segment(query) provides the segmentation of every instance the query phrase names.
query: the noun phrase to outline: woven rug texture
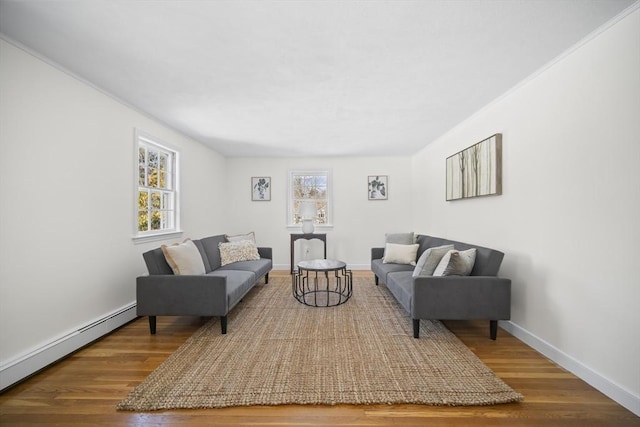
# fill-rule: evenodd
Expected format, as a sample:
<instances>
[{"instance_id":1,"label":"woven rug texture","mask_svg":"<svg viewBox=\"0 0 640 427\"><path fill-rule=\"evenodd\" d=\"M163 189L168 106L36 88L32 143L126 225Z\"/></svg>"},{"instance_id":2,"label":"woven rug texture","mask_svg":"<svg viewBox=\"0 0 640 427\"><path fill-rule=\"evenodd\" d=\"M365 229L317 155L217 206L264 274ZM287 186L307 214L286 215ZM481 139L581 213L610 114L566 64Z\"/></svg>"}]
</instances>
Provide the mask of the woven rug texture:
<instances>
[{"instance_id":1,"label":"woven rug texture","mask_svg":"<svg viewBox=\"0 0 640 427\"><path fill-rule=\"evenodd\" d=\"M219 319L214 318L203 326L126 397L118 406L119 410L142 411L185 408L217 408L234 406L300 404L395 404L404 403L434 405L488 405L521 401L523 397L508 386L485 365L452 333L439 321L421 321L421 339L412 338L411 320L384 285L374 286L372 278L354 278L353 296L347 303L334 307L308 307L296 301L291 294L291 284L287 278L273 278L269 285L259 284L229 313L228 334L220 335Z\"/></svg>"}]
</instances>

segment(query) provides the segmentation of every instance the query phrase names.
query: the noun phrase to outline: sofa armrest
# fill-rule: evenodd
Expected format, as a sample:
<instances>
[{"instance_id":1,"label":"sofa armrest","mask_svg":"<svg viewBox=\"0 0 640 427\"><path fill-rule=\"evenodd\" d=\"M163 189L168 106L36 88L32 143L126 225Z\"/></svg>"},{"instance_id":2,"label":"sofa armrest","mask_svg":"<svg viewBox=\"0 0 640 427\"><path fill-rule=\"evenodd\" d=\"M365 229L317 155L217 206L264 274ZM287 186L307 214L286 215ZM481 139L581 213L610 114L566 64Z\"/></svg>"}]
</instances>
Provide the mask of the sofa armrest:
<instances>
[{"instance_id":1,"label":"sofa armrest","mask_svg":"<svg viewBox=\"0 0 640 427\"><path fill-rule=\"evenodd\" d=\"M226 277L201 275L186 275L182 276L170 275L149 275L136 278L137 314L141 316L175 315L224 316L228 311L228 303Z\"/></svg>"},{"instance_id":2,"label":"sofa armrest","mask_svg":"<svg viewBox=\"0 0 640 427\"><path fill-rule=\"evenodd\" d=\"M382 259L384 256L384 252L385 248L375 247L377 248L371 248L371 260L378 259Z\"/></svg>"},{"instance_id":3,"label":"sofa armrest","mask_svg":"<svg viewBox=\"0 0 640 427\"><path fill-rule=\"evenodd\" d=\"M272 259L272 248L270 247L258 247L258 252L261 258L270 259Z\"/></svg>"},{"instance_id":4,"label":"sofa armrest","mask_svg":"<svg viewBox=\"0 0 640 427\"><path fill-rule=\"evenodd\" d=\"M413 319L473 319L506 320L510 319L511 299L511 280L492 276L450 276L442 277L427 276L413 278L413 300L411 314Z\"/></svg>"}]
</instances>

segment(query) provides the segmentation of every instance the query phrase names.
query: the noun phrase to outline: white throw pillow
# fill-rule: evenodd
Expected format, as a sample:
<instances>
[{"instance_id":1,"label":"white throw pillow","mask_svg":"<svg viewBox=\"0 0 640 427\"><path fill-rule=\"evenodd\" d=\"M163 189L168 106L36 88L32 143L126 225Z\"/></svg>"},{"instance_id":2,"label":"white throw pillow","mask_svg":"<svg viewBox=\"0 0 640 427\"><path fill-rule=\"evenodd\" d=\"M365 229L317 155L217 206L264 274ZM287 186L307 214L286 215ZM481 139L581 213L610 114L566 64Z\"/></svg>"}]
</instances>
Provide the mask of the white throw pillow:
<instances>
[{"instance_id":1,"label":"white throw pillow","mask_svg":"<svg viewBox=\"0 0 640 427\"><path fill-rule=\"evenodd\" d=\"M203 260L199 250L189 238L182 242L170 245L160 245L167 262L172 269L175 275L201 275L205 274L205 268Z\"/></svg>"},{"instance_id":2,"label":"white throw pillow","mask_svg":"<svg viewBox=\"0 0 640 427\"><path fill-rule=\"evenodd\" d=\"M476 249L474 248L464 251L450 250L445 254L436 268L432 276L440 276L455 275L468 276L471 272L475 263L476 253ZM452 254L456 254L452 261Z\"/></svg>"},{"instance_id":3,"label":"white throw pillow","mask_svg":"<svg viewBox=\"0 0 640 427\"><path fill-rule=\"evenodd\" d=\"M432 276L439 263L446 253L454 248L454 245L445 245L426 249L422 254L418 260L412 276L414 277L421 276Z\"/></svg>"},{"instance_id":4,"label":"white throw pillow","mask_svg":"<svg viewBox=\"0 0 640 427\"><path fill-rule=\"evenodd\" d=\"M260 257L255 243L249 240L238 240L240 241L224 243L224 242L219 243L219 248L221 260L221 266L236 262L254 260L259 260Z\"/></svg>"},{"instance_id":5,"label":"white throw pillow","mask_svg":"<svg viewBox=\"0 0 640 427\"><path fill-rule=\"evenodd\" d=\"M392 263L403 264L416 265L416 260L417 252L419 245L417 244L406 245L400 244L387 243L385 247L385 254L383 259L383 263Z\"/></svg>"}]
</instances>

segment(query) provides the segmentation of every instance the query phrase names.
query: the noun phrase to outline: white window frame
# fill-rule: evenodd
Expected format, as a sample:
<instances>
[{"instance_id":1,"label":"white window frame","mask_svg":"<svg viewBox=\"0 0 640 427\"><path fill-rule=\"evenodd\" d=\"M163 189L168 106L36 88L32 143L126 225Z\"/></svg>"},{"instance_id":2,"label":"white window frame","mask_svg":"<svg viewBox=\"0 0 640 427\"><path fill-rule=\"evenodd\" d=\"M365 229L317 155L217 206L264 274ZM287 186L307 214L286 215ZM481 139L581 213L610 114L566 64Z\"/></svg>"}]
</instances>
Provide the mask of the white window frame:
<instances>
[{"instance_id":1,"label":"white window frame","mask_svg":"<svg viewBox=\"0 0 640 427\"><path fill-rule=\"evenodd\" d=\"M323 224L319 224L318 221L314 222L314 226L316 230L330 229L333 228L334 221L333 208L333 188L332 169L297 169L295 170L290 170L288 176L287 218L287 228L301 228L303 224L295 222L294 201L294 193L293 189L294 177L299 175L310 176L326 176L327 182L327 203L326 214L327 222Z\"/></svg>"},{"instance_id":2,"label":"white window frame","mask_svg":"<svg viewBox=\"0 0 640 427\"><path fill-rule=\"evenodd\" d=\"M180 153L177 148L165 143L153 136L138 129L135 129L134 176L134 222L133 220L134 233L133 240L136 242L142 242L165 239L183 234L180 228L180 194L179 190L180 164ZM167 205L161 206L161 210L169 212L173 219L166 227L156 230L151 230L141 231L138 229L139 223L139 191L142 189L151 191L159 188L147 186L147 182L140 184L139 155L140 148L147 148L167 155L169 159L167 166L168 171L169 181L166 188L160 189L160 192L169 199ZM149 196L148 200L149 206L152 200ZM148 155L145 160L148 162Z\"/></svg>"}]
</instances>

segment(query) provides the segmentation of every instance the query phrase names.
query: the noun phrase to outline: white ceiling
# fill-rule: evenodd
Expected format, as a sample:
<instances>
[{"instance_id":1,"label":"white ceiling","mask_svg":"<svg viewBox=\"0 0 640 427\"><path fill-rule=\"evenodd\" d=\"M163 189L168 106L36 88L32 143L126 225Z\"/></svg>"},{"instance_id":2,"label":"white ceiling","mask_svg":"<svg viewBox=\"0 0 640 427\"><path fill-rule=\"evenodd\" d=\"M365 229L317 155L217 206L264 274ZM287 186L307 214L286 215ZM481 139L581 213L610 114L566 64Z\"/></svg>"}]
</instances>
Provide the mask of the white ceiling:
<instances>
[{"instance_id":1,"label":"white ceiling","mask_svg":"<svg viewBox=\"0 0 640 427\"><path fill-rule=\"evenodd\" d=\"M553 60L631 5L633 0L491 0L359 1L351 0L223 1L136 1L0 0L0 31L4 37L38 53L107 92L227 156L411 155Z\"/></svg>"}]
</instances>

